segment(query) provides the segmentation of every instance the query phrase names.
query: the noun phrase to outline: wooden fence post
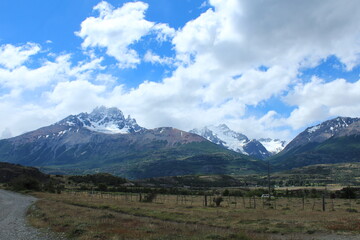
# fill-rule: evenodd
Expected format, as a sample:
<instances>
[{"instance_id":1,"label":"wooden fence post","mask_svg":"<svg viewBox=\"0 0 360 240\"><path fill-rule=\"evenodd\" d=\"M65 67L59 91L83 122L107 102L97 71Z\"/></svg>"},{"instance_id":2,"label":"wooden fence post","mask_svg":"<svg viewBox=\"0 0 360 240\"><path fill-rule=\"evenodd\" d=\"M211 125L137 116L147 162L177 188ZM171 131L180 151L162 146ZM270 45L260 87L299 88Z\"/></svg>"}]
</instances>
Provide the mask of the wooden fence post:
<instances>
[{"instance_id":1,"label":"wooden fence post","mask_svg":"<svg viewBox=\"0 0 360 240\"><path fill-rule=\"evenodd\" d=\"M302 200L302 210L304 210L305 206L305 199L303 195Z\"/></svg>"}]
</instances>

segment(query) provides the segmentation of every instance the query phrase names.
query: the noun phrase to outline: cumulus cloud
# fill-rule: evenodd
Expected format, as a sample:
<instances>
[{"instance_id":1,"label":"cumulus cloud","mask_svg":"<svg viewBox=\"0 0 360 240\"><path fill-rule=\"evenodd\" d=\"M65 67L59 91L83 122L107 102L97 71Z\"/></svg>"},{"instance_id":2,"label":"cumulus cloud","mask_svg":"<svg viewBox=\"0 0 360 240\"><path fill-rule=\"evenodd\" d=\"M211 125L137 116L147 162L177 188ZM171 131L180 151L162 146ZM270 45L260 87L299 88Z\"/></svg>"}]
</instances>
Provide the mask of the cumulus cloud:
<instances>
[{"instance_id":1,"label":"cumulus cloud","mask_svg":"<svg viewBox=\"0 0 360 240\"><path fill-rule=\"evenodd\" d=\"M70 81L58 83L54 89L50 92L45 93L47 101L48 101L54 105L57 112L62 112L62 113L71 111L72 112L77 113L85 111L89 111L97 106L102 105L103 101L101 95L106 90L105 86L101 85L96 85L84 80L79 80L75 81Z\"/></svg>"},{"instance_id":2,"label":"cumulus cloud","mask_svg":"<svg viewBox=\"0 0 360 240\"><path fill-rule=\"evenodd\" d=\"M219 111L223 120L227 122L226 115L236 115L238 123L247 118L246 111L239 111L235 114L236 109L245 109L248 105L256 106L273 97L286 96L289 89L300 80L297 76L300 70L318 65L321 60L325 60L330 56L335 56L350 70L359 64L360 42L360 30L359 19L360 7L356 1L348 1L340 3L336 1L248 1L226 0L228 1L211 0L210 3L215 9L209 9L197 18L189 22L177 32L172 42L176 51L178 61L182 61L185 67L180 67L174 72L173 81L180 81L179 86L193 86L186 88L178 88L182 93L190 95L197 95L197 102L210 109L220 109L228 111ZM286 121L279 117L272 119L285 126L291 126L295 128L303 127L310 122L301 121L296 117L291 117ZM333 110L326 113L323 107L319 112L310 107L304 107L308 112L309 119L319 119L322 115L329 117ZM349 88L344 88L342 92L338 92L338 97L348 94ZM301 108L301 101L294 104ZM335 87L335 82L327 87ZM351 115L360 114L358 110ZM329 91L329 99L333 96ZM300 90L296 87L293 92ZM232 107L227 106L230 101ZM253 130L245 129L250 132Z\"/></svg>"},{"instance_id":3,"label":"cumulus cloud","mask_svg":"<svg viewBox=\"0 0 360 240\"><path fill-rule=\"evenodd\" d=\"M0 119L0 133L5 131L2 137L8 136L7 128L15 135L52 123L62 117L66 116L74 111L83 111L82 108L88 110L99 104L96 100L98 98L92 93L101 94L101 89L104 89L111 79L108 75L100 72L105 69L101 64L103 58L98 58L80 61L76 63L73 62L70 54L59 55L52 60L54 54L48 59L35 59L36 54L34 50L34 54L28 54L28 59L21 60L23 64L18 66L14 63L12 69L6 68L0 68L0 110L1 116L7 116ZM35 67L30 67L24 65L31 55L34 57ZM9 44L2 48L11 49L26 49L28 45L16 47ZM104 86L97 87L88 81L95 78L94 82L107 82Z\"/></svg>"},{"instance_id":4,"label":"cumulus cloud","mask_svg":"<svg viewBox=\"0 0 360 240\"><path fill-rule=\"evenodd\" d=\"M359 7L356 1L346 1L341 3L333 0L324 2L320 1L243 1L229 0L223 1L213 0L209 2L214 6L216 10L210 9L194 20L189 22L178 32L173 40L176 49L180 57L184 54L194 53L198 56L207 55L216 59L229 69L233 66L242 69L261 65L270 66L276 64L286 65L301 64L306 65L316 64L318 60L332 54L338 56L350 69L359 59L358 53L360 49L358 17Z\"/></svg>"},{"instance_id":5,"label":"cumulus cloud","mask_svg":"<svg viewBox=\"0 0 360 240\"><path fill-rule=\"evenodd\" d=\"M0 46L0 66L2 66L10 70L19 66L26 62L29 58L29 57L38 53L41 49L39 45L34 43L27 43L27 44L19 46L15 46L11 44L5 44Z\"/></svg>"},{"instance_id":6,"label":"cumulus cloud","mask_svg":"<svg viewBox=\"0 0 360 240\"><path fill-rule=\"evenodd\" d=\"M61 55L56 57L55 61L45 60L42 65L36 68L30 68L23 65L18 67L14 69L0 69L0 84L4 87L15 89L34 89L45 86L52 83L57 82L66 81L70 79L89 79L90 74L94 71L104 69L101 65L102 59L94 59L88 62L80 62L76 65L72 66L71 58L70 54Z\"/></svg>"},{"instance_id":7,"label":"cumulus cloud","mask_svg":"<svg viewBox=\"0 0 360 240\"><path fill-rule=\"evenodd\" d=\"M162 23L158 23L158 24L153 25L152 30L156 35L156 39L160 42L168 41L172 39L175 35L176 31L167 24Z\"/></svg>"},{"instance_id":8,"label":"cumulus cloud","mask_svg":"<svg viewBox=\"0 0 360 240\"><path fill-rule=\"evenodd\" d=\"M319 121L325 120L329 117L343 116L358 117L360 113L360 107L358 103L360 102L360 80L353 83L348 82L344 79L338 79L330 82L326 82L323 80L313 76L311 82L299 84L294 88L293 92L286 96L285 100L288 104L298 106L291 114L286 123L297 129L309 124Z\"/></svg>"},{"instance_id":9,"label":"cumulus cloud","mask_svg":"<svg viewBox=\"0 0 360 240\"><path fill-rule=\"evenodd\" d=\"M0 137L4 138L12 136L16 136L25 132L33 130L41 127L47 125L51 124L58 120L59 115L56 113L36 104L23 104L19 105L18 102L10 101L0 101L0 112L3 116L0 120L1 131L2 133Z\"/></svg>"},{"instance_id":10,"label":"cumulus cloud","mask_svg":"<svg viewBox=\"0 0 360 240\"><path fill-rule=\"evenodd\" d=\"M164 41L173 36L176 31L167 25L162 23L157 24L146 20L145 17L145 12L148 8L148 4L141 2L132 2L126 3L121 7L116 9L110 4L104 1L102 1L93 8L100 13L98 17L89 17L81 23L81 30L75 34L84 39L82 46L84 49L92 47L106 48L106 53L116 59L120 68L133 68L141 62L141 60L138 54L131 46L133 44L141 40L142 37L147 35L152 32L156 34L159 41Z\"/></svg>"}]
</instances>

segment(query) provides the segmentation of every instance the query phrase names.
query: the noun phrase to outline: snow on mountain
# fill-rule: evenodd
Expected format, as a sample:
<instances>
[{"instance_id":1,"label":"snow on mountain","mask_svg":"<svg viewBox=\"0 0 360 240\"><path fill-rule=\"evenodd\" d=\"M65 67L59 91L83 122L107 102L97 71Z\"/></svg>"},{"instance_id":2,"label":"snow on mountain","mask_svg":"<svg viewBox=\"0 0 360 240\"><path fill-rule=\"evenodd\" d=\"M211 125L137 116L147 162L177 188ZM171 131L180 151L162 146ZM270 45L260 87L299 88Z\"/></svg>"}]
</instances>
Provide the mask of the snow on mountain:
<instances>
[{"instance_id":1,"label":"snow on mountain","mask_svg":"<svg viewBox=\"0 0 360 240\"><path fill-rule=\"evenodd\" d=\"M278 153L284 149L286 145L286 141L282 141L278 139L264 138L262 138L258 140L268 151L269 152L273 155L277 154Z\"/></svg>"},{"instance_id":2,"label":"snow on mountain","mask_svg":"<svg viewBox=\"0 0 360 240\"><path fill-rule=\"evenodd\" d=\"M189 132L199 135L214 143L221 145L231 150L238 152L260 159L264 159L278 152L281 147L281 140L274 140L264 141L270 149L268 149L259 141L255 139L251 140L243 134L231 130L226 124L222 124L218 126L211 125L200 129L194 129Z\"/></svg>"},{"instance_id":3,"label":"snow on mountain","mask_svg":"<svg viewBox=\"0 0 360 240\"><path fill-rule=\"evenodd\" d=\"M75 128L84 127L92 131L105 133L108 134L122 134L133 133L145 130L137 124L135 119L132 119L129 115L126 119L120 109L114 108L107 108L102 106L94 109L90 114L86 113L81 113L77 115L72 115L57 123L57 124L71 127Z\"/></svg>"},{"instance_id":4,"label":"snow on mountain","mask_svg":"<svg viewBox=\"0 0 360 240\"><path fill-rule=\"evenodd\" d=\"M260 159L264 159L268 157L276 154L283 150L286 144L286 142L278 139L262 138L258 140L254 139L250 140L248 137L243 134L231 130L226 124L222 124L218 126L211 125L200 129L194 129L189 132L199 135L214 143L221 145L231 150L255 157Z\"/></svg>"},{"instance_id":5,"label":"snow on mountain","mask_svg":"<svg viewBox=\"0 0 360 240\"><path fill-rule=\"evenodd\" d=\"M201 136L210 141L219 145L223 145L223 146L227 143L223 141L223 140L219 138L213 128L215 126L210 126L200 129L194 129L190 131L190 132Z\"/></svg>"},{"instance_id":6,"label":"snow on mountain","mask_svg":"<svg viewBox=\"0 0 360 240\"><path fill-rule=\"evenodd\" d=\"M350 125L355 122L357 122L360 120L359 118L341 117L337 117L337 118L330 120L324 122L315 126L307 128L306 131L309 135L315 135L321 133L327 133L331 135L332 136L336 134L337 132L342 130L346 128Z\"/></svg>"},{"instance_id":7,"label":"snow on mountain","mask_svg":"<svg viewBox=\"0 0 360 240\"><path fill-rule=\"evenodd\" d=\"M304 146L309 143L321 143L333 137L340 135L347 135L345 134L351 135L354 131L358 131L356 125L360 122L360 118L338 117L333 119L323 122L315 126L310 127L305 130L297 136L288 144L284 150L286 153L292 149L298 148L300 146Z\"/></svg>"},{"instance_id":8,"label":"snow on mountain","mask_svg":"<svg viewBox=\"0 0 360 240\"><path fill-rule=\"evenodd\" d=\"M240 133L238 133L228 128L225 124L222 124L218 126L211 125L205 127L201 129L194 129L189 132L197 134L214 143L221 145L225 147L234 151L242 153L246 155L250 155L244 150L244 145L249 142L249 139L244 135Z\"/></svg>"}]
</instances>

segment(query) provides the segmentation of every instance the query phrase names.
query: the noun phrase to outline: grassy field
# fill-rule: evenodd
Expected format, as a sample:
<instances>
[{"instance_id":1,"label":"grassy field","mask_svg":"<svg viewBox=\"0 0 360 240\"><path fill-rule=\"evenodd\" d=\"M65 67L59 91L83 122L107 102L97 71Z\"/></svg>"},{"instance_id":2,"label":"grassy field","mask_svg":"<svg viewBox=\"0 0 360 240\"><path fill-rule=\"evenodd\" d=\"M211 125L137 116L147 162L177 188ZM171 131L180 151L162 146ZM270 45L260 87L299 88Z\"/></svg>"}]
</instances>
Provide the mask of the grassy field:
<instances>
[{"instance_id":1,"label":"grassy field","mask_svg":"<svg viewBox=\"0 0 360 240\"><path fill-rule=\"evenodd\" d=\"M326 199L324 212L323 208L322 199L285 198L273 200L269 203L265 200L260 198L224 197L220 207L213 206L212 197L208 197L208 206L204 207L204 196L190 196L158 195L151 203L139 202L140 194L97 194L65 192L61 194L38 193L34 194L40 199L29 211L28 218L33 227L48 228L56 232L64 232L68 238L75 239L195 239L308 239L317 234L360 234L360 200ZM145 195L141 195L143 200ZM301 236L296 238L292 236Z\"/></svg>"}]
</instances>

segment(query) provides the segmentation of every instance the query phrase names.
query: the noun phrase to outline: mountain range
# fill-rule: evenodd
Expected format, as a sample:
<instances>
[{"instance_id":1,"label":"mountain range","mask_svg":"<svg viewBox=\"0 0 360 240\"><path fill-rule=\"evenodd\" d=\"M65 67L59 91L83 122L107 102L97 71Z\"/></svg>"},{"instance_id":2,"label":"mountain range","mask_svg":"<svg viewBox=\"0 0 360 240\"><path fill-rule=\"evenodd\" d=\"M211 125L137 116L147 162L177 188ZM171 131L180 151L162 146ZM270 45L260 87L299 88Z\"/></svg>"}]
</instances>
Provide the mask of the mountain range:
<instances>
[{"instance_id":1,"label":"mountain range","mask_svg":"<svg viewBox=\"0 0 360 240\"><path fill-rule=\"evenodd\" d=\"M0 161L39 167L46 172L80 174L87 173L106 172L132 179L137 178L194 174L216 174L247 173L263 171L267 168L262 161L252 159L247 156L227 149L211 142L198 135L169 127L165 127L153 129L146 129L137 125L136 120L129 117L125 118L122 112L116 108L98 107L90 113L81 113L77 115L72 115L54 124L12 138L0 140Z\"/></svg>"},{"instance_id":2,"label":"mountain range","mask_svg":"<svg viewBox=\"0 0 360 240\"><path fill-rule=\"evenodd\" d=\"M202 174L242 174L263 173L267 171L267 161L259 160L268 158L273 172L280 171L317 164L329 164L355 162L360 162L360 118L338 117L306 129L285 146L285 142L279 140L265 139L251 140L243 134L234 131L225 125L209 126L188 132L170 127L147 129L138 125L135 119L129 116L125 118L122 112L116 108L98 107L90 113L81 113L77 115L71 115L60 121L48 126L11 138L0 140L0 162L6 162L38 167L44 172L56 174L79 174L105 172L131 179L171 176Z\"/></svg>"},{"instance_id":3,"label":"mountain range","mask_svg":"<svg viewBox=\"0 0 360 240\"><path fill-rule=\"evenodd\" d=\"M212 142L225 147L231 150L259 159L265 159L280 152L285 146L286 142L278 139L262 138L258 140L254 139L251 140L245 135L232 130L225 124L223 124L216 126L208 126L198 129L194 129L189 132L199 135Z\"/></svg>"}]
</instances>

